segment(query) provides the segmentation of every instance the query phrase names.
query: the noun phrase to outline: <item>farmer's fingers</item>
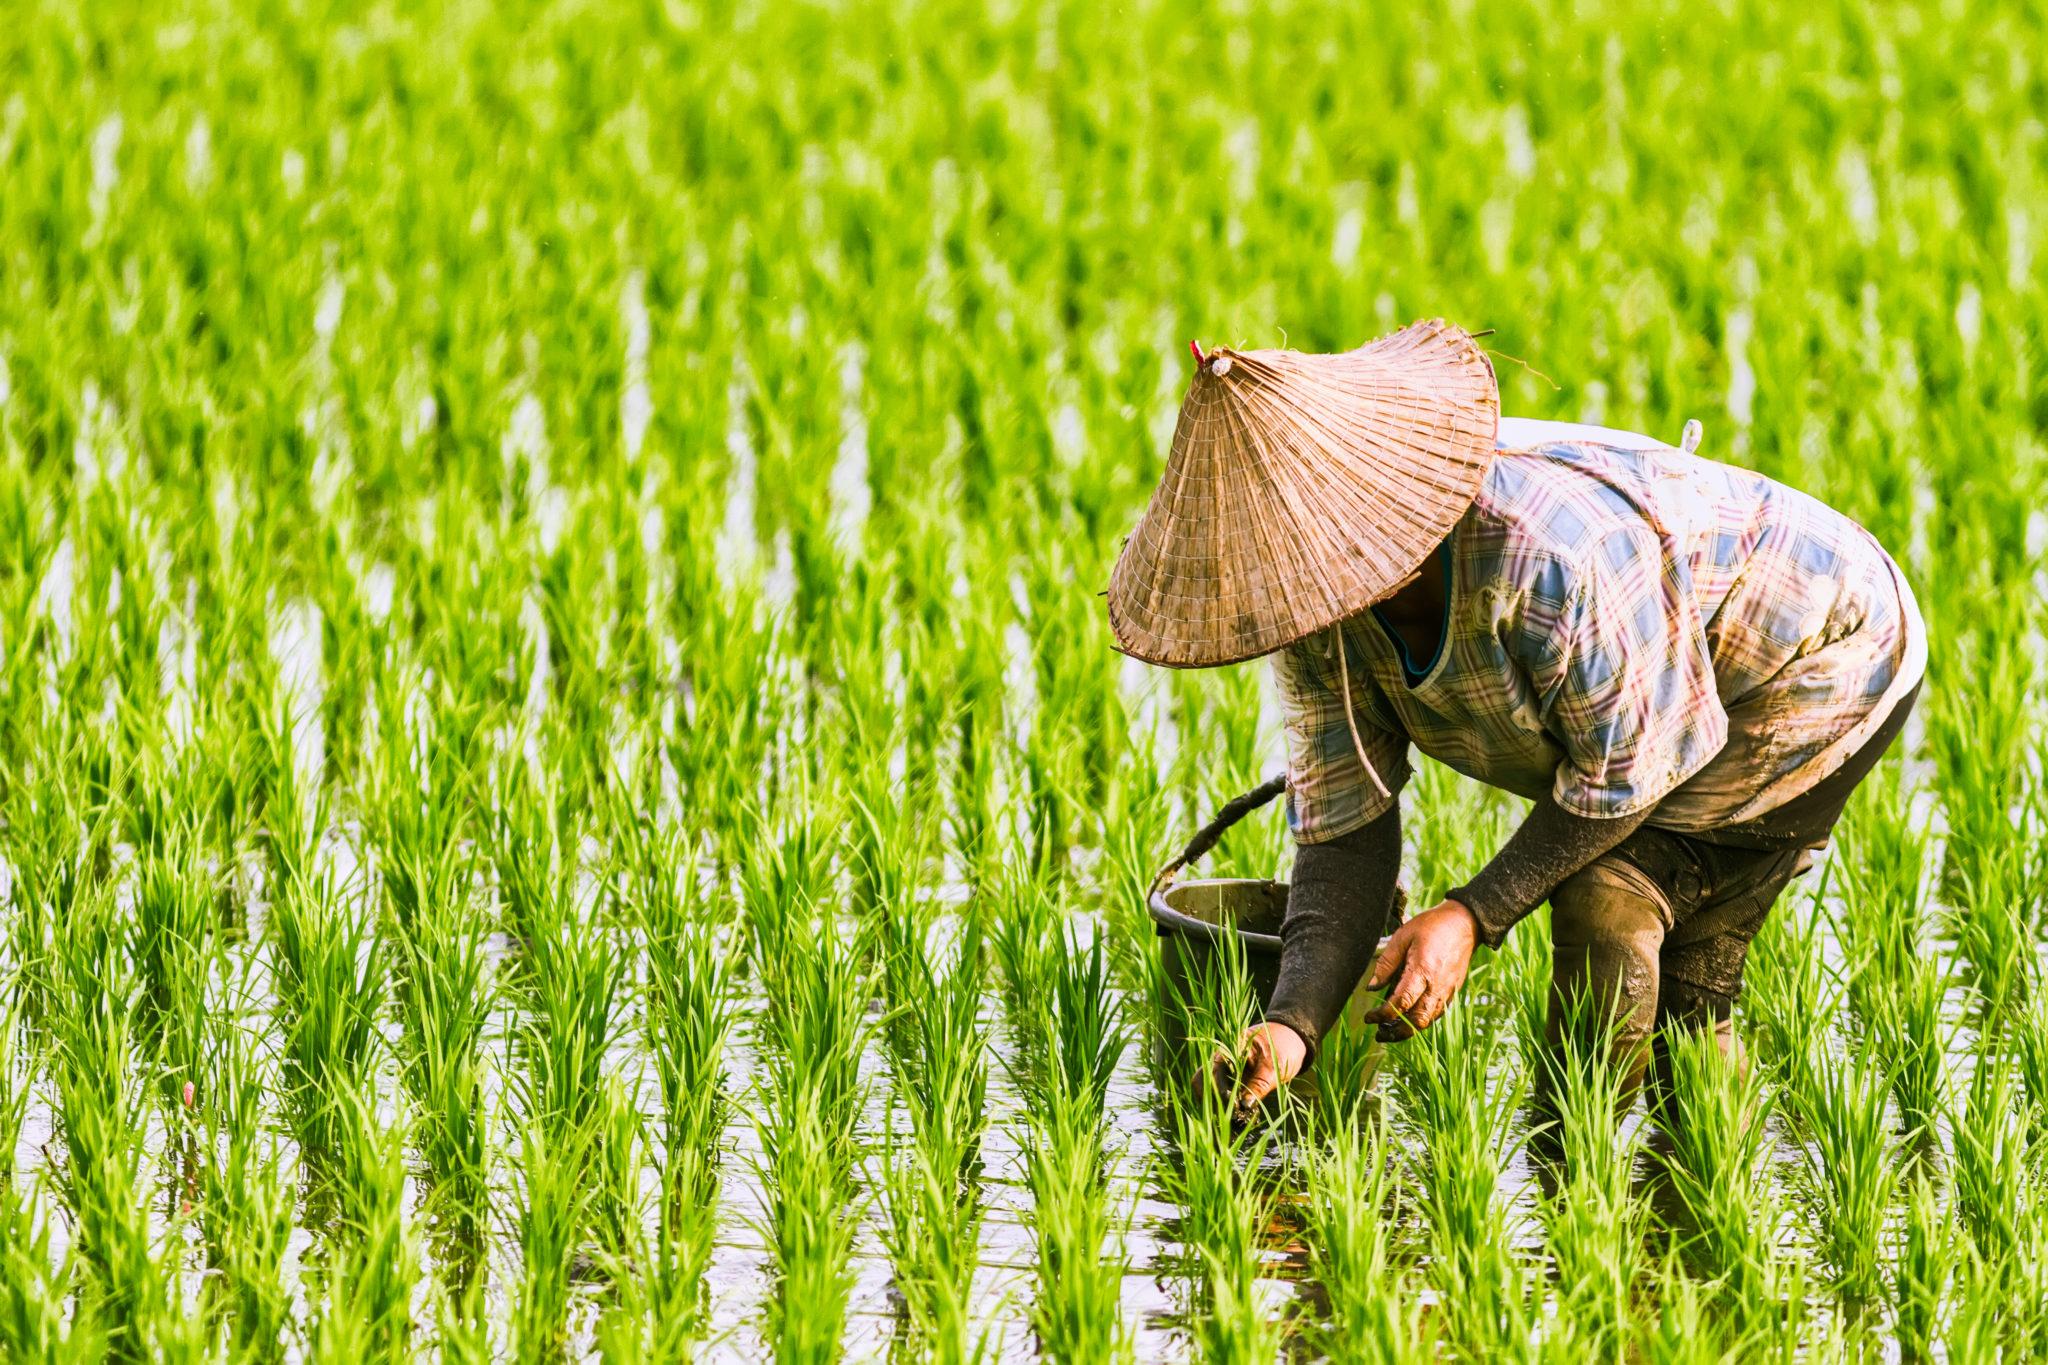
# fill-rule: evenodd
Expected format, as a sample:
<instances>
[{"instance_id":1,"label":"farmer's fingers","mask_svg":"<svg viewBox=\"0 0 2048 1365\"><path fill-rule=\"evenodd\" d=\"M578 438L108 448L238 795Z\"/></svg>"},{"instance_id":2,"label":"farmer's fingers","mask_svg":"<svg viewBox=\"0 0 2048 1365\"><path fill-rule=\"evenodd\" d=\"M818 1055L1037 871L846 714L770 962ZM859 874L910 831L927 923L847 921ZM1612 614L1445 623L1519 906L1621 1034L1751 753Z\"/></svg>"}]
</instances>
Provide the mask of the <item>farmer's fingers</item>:
<instances>
[{"instance_id":1,"label":"farmer's fingers","mask_svg":"<svg viewBox=\"0 0 2048 1365\"><path fill-rule=\"evenodd\" d=\"M1434 988L1425 995L1410 1013L1409 1019L1414 1029L1419 1032L1430 1027L1441 1018L1456 993L1456 987L1444 988Z\"/></svg>"},{"instance_id":2,"label":"farmer's fingers","mask_svg":"<svg viewBox=\"0 0 2048 1365\"><path fill-rule=\"evenodd\" d=\"M1379 1025L1376 1036L1382 1042L1401 1042L1413 1037L1428 1027L1434 1020L1434 1016L1425 1015L1424 1011L1430 1007L1430 1001L1426 996L1414 1009L1394 1015Z\"/></svg>"},{"instance_id":3,"label":"farmer's fingers","mask_svg":"<svg viewBox=\"0 0 2048 1365\"><path fill-rule=\"evenodd\" d=\"M1232 1094L1238 1085L1240 1074L1240 1066L1238 1060L1229 1050L1220 1048L1213 1053L1207 1072L1207 1078L1215 1093L1226 1096Z\"/></svg>"},{"instance_id":4,"label":"farmer's fingers","mask_svg":"<svg viewBox=\"0 0 2048 1365\"><path fill-rule=\"evenodd\" d=\"M1403 966L1407 948L1407 939L1403 930L1397 930L1376 955L1366 977L1366 989L1378 990L1394 979Z\"/></svg>"},{"instance_id":5,"label":"farmer's fingers","mask_svg":"<svg viewBox=\"0 0 2048 1365\"><path fill-rule=\"evenodd\" d=\"M1388 1023L1408 1015L1428 988L1428 981L1417 964L1410 963L1381 1003L1366 1016L1366 1022Z\"/></svg>"},{"instance_id":6,"label":"farmer's fingers","mask_svg":"<svg viewBox=\"0 0 2048 1365\"><path fill-rule=\"evenodd\" d=\"M1271 1061L1262 1057L1249 1068L1242 1087L1238 1092L1236 1103L1238 1108L1250 1108L1260 1103L1278 1087L1277 1071Z\"/></svg>"},{"instance_id":7,"label":"farmer's fingers","mask_svg":"<svg viewBox=\"0 0 2048 1365\"><path fill-rule=\"evenodd\" d=\"M1431 981L1424 966L1420 963L1411 961L1400 980L1389 994L1386 1002L1388 1006L1404 1015L1412 1015L1418 1005L1433 989Z\"/></svg>"},{"instance_id":8,"label":"farmer's fingers","mask_svg":"<svg viewBox=\"0 0 2048 1365\"><path fill-rule=\"evenodd\" d=\"M1456 985L1441 987L1425 981L1422 989L1406 1007L1397 1006L1392 995L1383 1007L1366 1016L1366 1022L1379 1024L1376 1037L1383 1042L1403 1041L1432 1026L1441 1018L1460 988Z\"/></svg>"}]
</instances>

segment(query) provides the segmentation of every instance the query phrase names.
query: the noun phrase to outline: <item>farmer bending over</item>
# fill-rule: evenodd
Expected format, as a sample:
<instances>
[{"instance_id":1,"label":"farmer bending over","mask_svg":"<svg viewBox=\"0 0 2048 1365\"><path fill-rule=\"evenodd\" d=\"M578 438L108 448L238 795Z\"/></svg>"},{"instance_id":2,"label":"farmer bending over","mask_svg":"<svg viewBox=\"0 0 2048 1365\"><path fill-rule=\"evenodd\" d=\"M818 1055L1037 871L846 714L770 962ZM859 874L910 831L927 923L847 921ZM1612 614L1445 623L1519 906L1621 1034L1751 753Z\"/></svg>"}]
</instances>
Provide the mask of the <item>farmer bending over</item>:
<instances>
[{"instance_id":1,"label":"farmer bending over","mask_svg":"<svg viewBox=\"0 0 2048 1365\"><path fill-rule=\"evenodd\" d=\"M1809 496L1742 469L1621 431L1502 419L1489 358L1463 330L1430 321L1342 355L1200 349L1163 479L1112 573L1108 611L1121 648L1151 663L1195 668L1272 655L1286 714L1290 824L1298 844L1277 987L1264 1022L1246 1032L1242 1104L1256 1103L1310 1060L1365 972L1389 993L1374 1018L1390 1038L1432 1026L1464 983L1475 944L1494 945L1547 898L1555 947L1548 1030L1556 1048L1567 1002L1580 994L1613 1007L1617 1061L1631 1094L1665 1030L1711 1030L1727 1053L1747 947L1783 888L1814 861L1849 797L1904 725L1925 668L1924 625L1898 568L1868 532ZM1411 744L1451 768L1536 803L1502 849L1440 903L1400 925L1374 959L1393 901L1400 861L1399 808Z\"/></svg>"}]
</instances>

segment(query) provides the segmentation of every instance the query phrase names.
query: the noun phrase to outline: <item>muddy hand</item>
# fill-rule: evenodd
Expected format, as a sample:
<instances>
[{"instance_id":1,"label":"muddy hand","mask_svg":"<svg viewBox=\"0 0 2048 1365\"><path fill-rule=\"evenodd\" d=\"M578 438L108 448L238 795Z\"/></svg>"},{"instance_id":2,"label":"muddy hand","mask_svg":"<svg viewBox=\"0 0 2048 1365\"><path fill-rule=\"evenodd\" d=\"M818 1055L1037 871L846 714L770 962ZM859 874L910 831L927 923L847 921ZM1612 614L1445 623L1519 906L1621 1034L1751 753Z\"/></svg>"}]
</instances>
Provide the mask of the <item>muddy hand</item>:
<instances>
[{"instance_id":1,"label":"muddy hand","mask_svg":"<svg viewBox=\"0 0 2048 1365\"><path fill-rule=\"evenodd\" d=\"M1243 1058L1242 1064L1229 1050L1218 1049L1211 1061L1211 1080L1220 1095L1234 1095L1234 1113L1241 1118L1253 1112L1276 1088L1293 1080L1299 1073L1306 1055L1306 1044L1293 1029L1284 1024L1269 1022L1250 1027L1241 1035L1237 1051Z\"/></svg>"},{"instance_id":2,"label":"muddy hand","mask_svg":"<svg viewBox=\"0 0 2048 1365\"><path fill-rule=\"evenodd\" d=\"M1382 1003L1366 1016L1366 1022L1378 1024L1381 1041L1400 1041L1436 1023L1464 983L1477 937L1477 925L1470 911L1459 902L1447 900L1400 926L1383 946L1366 978L1368 989L1388 991Z\"/></svg>"}]
</instances>

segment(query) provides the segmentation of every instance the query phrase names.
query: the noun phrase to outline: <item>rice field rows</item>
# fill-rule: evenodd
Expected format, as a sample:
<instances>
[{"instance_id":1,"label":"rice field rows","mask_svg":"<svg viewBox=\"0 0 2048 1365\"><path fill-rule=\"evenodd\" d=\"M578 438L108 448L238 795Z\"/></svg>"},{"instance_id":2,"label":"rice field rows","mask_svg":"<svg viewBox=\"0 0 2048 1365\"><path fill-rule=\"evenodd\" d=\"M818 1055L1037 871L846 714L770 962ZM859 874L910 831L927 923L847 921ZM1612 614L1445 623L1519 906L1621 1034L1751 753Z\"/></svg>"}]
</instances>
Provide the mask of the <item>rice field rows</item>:
<instances>
[{"instance_id":1,"label":"rice field rows","mask_svg":"<svg viewBox=\"0 0 2048 1365\"><path fill-rule=\"evenodd\" d=\"M2043 643L2048 19L2037 4L1488 6L424 3L24 3L0 27L0 1348L7 1360L1116 1359L2031 1359L2048 1355L2048 882ZM1680 1057L1677 1125L1611 1121L1611 1080L1574 1058L1549 1161L1528 1112L1550 955L1538 914L1437 1028L1379 1058L1341 1038L1288 1123L1241 1134L1161 1054L1173 1030L1230 1037L1247 1012L1242 980L1169 1000L1142 888L1193 826L1280 761L1264 668L1157 675L1113 654L1097 590L1161 463L1194 337L1333 350L1420 315L1491 329L1506 411L1676 433L1698 416L1711 454L1752 464L1843 507L1899 552L1934 630L1934 672L1906 744L1859 796L1824 872L1795 886L1755 951L1740 1021L1758 1065L1747 1079ZM1476 869L1514 822L1515 804L1428 766L1409 791L1410 898L1424 902ZM1211 858L1219 874L1274 875L1288 855L1269 811Z\"/></svg>"}]
</instances>

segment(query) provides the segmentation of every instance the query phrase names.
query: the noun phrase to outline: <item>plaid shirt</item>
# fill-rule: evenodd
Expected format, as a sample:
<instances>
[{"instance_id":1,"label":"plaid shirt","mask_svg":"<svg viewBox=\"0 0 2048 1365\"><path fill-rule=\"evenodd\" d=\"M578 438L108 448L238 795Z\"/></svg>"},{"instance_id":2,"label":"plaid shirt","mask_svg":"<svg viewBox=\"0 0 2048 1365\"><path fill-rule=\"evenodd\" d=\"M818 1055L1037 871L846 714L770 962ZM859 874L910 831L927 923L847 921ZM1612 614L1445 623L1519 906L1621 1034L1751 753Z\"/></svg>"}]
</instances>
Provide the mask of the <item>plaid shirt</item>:
<instances>
[{"instance_id":1,"label":"plaid shirt","mask_svg":"<svg viewBox=\"0 0 2048 1365\"><path fill-rule=\"evenodd\" d=\"M1925 671L1925 633L1912 594L1889 557L1866 531L1811 497L1756 474L1633 437L1553 441L1500 451L1474 503L1448 537L1451 578L1443 647L1412 686L1396 643L1370 611L1273 655L1287 724L1291 824L1300 842L1319 843L1363 826L1390 806L1362 770L1346 716L1333 640L1342 630L1359 740L1378 775L1396 797L1409 772L1408 744L1470 777L1533 799L1548 791L1568 813L1613 818L1655 806L1649 823L1691 833L1750 819L1804 791L1840 765Z\"/></svg>"}]
</instances>

